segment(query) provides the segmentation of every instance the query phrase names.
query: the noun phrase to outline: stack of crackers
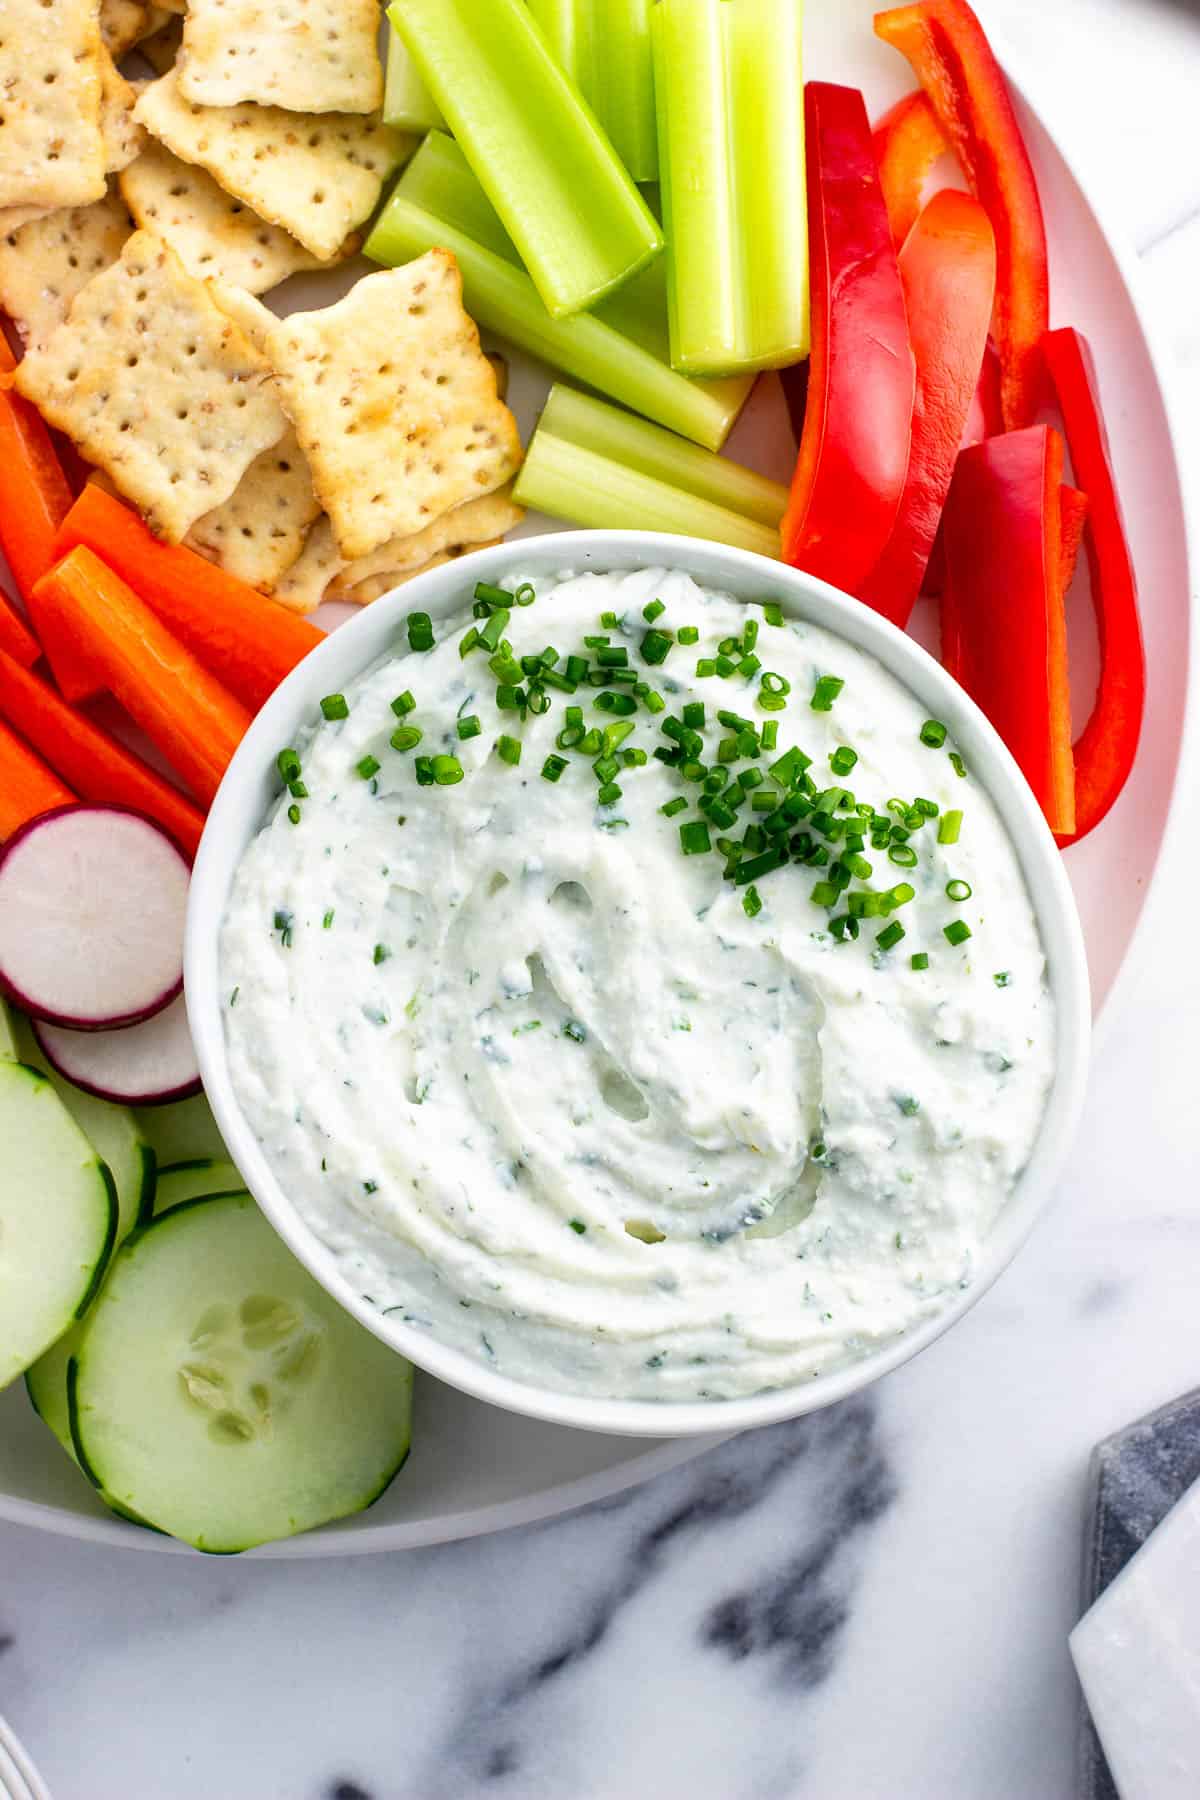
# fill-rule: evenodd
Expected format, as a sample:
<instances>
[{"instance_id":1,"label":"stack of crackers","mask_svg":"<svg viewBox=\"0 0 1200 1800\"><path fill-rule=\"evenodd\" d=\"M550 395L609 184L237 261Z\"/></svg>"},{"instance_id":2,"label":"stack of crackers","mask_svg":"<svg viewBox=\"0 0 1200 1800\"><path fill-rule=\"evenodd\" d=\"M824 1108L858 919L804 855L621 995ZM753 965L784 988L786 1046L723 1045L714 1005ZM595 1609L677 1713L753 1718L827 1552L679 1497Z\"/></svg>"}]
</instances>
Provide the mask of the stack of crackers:
<instances>
[{"instance_id":1,"label":"stack of crackers","mask_svg":"<svg viewBox=\"0 0 1200 1800\"><path fill-rule=\"evenodd\" d=\"M515 426L462 302L460 274L450 253L435 251L402 269L362 276L334 305L281 319L259 298L292 275L344 264L412 141L382 125L378 0L188 0L156 5L137 0L1 0L0 77L7 94L0 147L0 303L26 343L15 384L166 542L183 542L252 586L303 612L331 597L367 601L426 567L501 536L521 518L508 493L522 455ZM115 63L133 51L158 77L131 86Z\"/></svg>"}]
</instances>

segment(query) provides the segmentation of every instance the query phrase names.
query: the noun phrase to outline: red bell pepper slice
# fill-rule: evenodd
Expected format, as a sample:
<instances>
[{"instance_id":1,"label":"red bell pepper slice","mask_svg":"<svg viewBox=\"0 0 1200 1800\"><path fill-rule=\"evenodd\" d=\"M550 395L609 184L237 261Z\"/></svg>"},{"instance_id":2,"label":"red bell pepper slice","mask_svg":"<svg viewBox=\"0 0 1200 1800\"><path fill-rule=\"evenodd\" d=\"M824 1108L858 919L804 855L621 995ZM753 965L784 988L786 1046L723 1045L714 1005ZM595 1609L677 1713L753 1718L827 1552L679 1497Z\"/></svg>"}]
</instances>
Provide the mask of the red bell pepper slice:
<instances>
[{"instance_id":1,"label":"red bell pepper slice","mask_svg":"<svg viewBox=\"0 0 1200 1800\"><path fill-rule=\"evenodd\" d=\"M1089 509L1089 498L1083 491L1065 483L1060 490L1062 590L1065 598L1073 582L1084 537Z\"/></svg>"},{"instance_id":2,"label":"red bell pepper slice","mask_svg":"<svg viewBox=\"0 0 1200 1800\"><path fill-rule=\"evenodd\" d=\"M921 590L980 373L995 290L995 242L987 214L976 200L959 191L945 190L931 199L913 227L899 255L912 347L916 362L916 394L908 470L896 523L878 564L858 592L858 597L903 629Z\"/></svg>"},{"instance_id":3,"label":"red bell pepper slice","mask_svg":"<svg viewBox=\"0 0 1200 1800\"><path fill-rule=\"evenodd\" d=\"M942 661L990 719L1019 763L1054 833L1070 836L1075 830L1075 800L1061 538L1061 490L1064 453L1061 434L1044 425L992 438L961 452L943 519L947 583L942 600Z\"/></svg>"},{"instance_id":4,"label":"red bell pepper slice","mask_svg":"<svg viewBox=\"0 0 1200 1800\"><path fill-rule=\"evenodd\" d=\"M925 187L936 161L951 148L926 94L920 88L900 99L875 125L873 135L881 185L897 251L902 247L921 210Z\"/></svg>"},{"instance_id":5,"label":"red bell pepper slice","mask_svg":"<svg viewBox=\"0 0 1200 1800\"><path fill-rule=\"evenodd\" d=\"M1084 538L1089 564L1100 651L1100 677L1092 713L1075 747L1076 801L1075 842L1096 827L1108 813L1129 777L1138 746L1145 707L1145 660L1139 616L1136 578L1125 532L1090 348L1080 332L1067 327L1049 332L1043 341L1046 365L1060 408L1076 480L1086 492L1089 501Z\"/></svg>"},{"instance_id":6,"label":"red bell pepper slice","mask_svg":"<svg viewBox=\"0 0 1200 1800\"><path fill-rule=\"evenodd\" d=\"M1046 234L1034 173L1002 73L974 12L965 0L924 0L876 15L875 33L906 56L922 85L977 197L987 209L997 239L997 283L995 333L1001 359L1003 414L1006 428L1014 431L1032 423L1039 412L1044 382L1040 343L1049 323L1049 285Z\"/></svg>"},{"instance_id":7,"label":"red bell pepper slice","mask_svg":"<svg viewBox=\"0 0 1200 1800\"><path fill-rule=\"evenodd\" d=\"M812 338L806 411L796 470L781 532L784 560L853 594L876 562L895 523L907 469L915 387L915 374L899 271L879 181L868 120L861 92L841 86L811 82L805 92L812 301Z\"/></svg>"}]
</instances>

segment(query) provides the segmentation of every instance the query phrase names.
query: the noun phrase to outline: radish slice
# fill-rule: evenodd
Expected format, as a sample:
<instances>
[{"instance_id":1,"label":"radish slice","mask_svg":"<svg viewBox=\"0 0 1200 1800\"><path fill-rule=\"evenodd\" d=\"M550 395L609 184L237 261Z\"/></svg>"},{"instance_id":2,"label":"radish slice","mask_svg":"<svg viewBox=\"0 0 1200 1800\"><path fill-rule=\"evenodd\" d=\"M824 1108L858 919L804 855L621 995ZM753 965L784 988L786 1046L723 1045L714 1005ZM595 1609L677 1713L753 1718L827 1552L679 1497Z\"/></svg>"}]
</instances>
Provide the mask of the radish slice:
<instances>
[{"instance_id":1,"label":"radish slice","mask_svg":"<svg viewBox=\"0 0 1200 1800\"><path fill-rule=\"evenodd\" d=\"M78 1032L35 1020L33 1029L42 1053L55 1070L69 1082L98 1098L126 1105L151 1106L175 1101L200 1091L199 1069L187 1021L184 998L181 994L165 1010L134 1026L107 1032Z\"/></svg>"},{"instance_id":2,"label":"radish slice","mask_svg":"<svg viewBox=\"0 0 1200 1800\"><path fill-rule=\"evenodd\" d=\"M182 851L156 824L137 813L119 807L79 805L41 816L11 838L0 860L0 988L32 1016L79 1031L111 1029L142 1021L167 1006L181 990L184 921L190 870Z\"/></svg>"}]
</instances>

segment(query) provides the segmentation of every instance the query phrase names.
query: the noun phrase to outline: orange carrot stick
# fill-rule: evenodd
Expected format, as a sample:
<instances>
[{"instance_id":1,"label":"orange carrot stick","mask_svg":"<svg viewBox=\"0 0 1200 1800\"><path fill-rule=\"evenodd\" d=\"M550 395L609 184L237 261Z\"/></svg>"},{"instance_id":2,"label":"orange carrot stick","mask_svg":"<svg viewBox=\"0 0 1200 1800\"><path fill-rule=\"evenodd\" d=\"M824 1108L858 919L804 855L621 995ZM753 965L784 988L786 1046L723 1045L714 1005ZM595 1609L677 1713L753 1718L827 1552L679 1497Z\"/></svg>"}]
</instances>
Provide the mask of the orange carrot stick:
<instances>
[{"instance_id":1,"label":"orange carrot stick","mask_svg":"<svg viewBox=\"0 0 1200 1800\"><path fill-rule=\"evenodd\" d=\"M126 582L204 666L250 709L257 710L283 678L324 636L313 626L182 546L169 546L157 541L130 509L93 484L87 485L65 520L56 545L60 557L79 545L86 545Z\"/></svg>"},{"instance_id":2,"label":"orange carrot stick","mask_svg":"<svg viewBox=\"0 0 1200 1800\"><path fill-rule=\"evenodd\" d=\"M8 562L19 593L27 604L34 582L53 565L55 536L71 504L71 493L46 428L34 406L9 389L4 378L11 375L17 365L6 340L0 332L0 547ZM41 654L36 640L6 601L0 600L0 649L28 668L33 665Z\"/></svg>"},{"instance_id":3,"label":"orange carrot stick","mask_svg":"<svg viewBox=\"0 0 1200 1800\"><path fill-rule=\"evenodd\" d=\"M72 803L77 798L17 735L0 722L0 841L6 841L23 825L55 808Z\"/></svg>"},{"instance_id":4,"label":"orange carrot stick","mask_svg":"<svg viewBox=\"0 0 1200 1800\"><path fill-rule=\"evenodd\" d=\"M128 806L151 817L183 847L193 857L204 825L204 816L182 793L84 715L74 710L47 684L0 652L0 713L86 801Z\"/></svg>"},{"instance_id":5,"label":"orange carrot stick","mask_svg":"<svg viewBox=\"0 0 1200 1800\"><path fill-rule=\"evenodd\" d=\"M85 663L100 675L104 686L144 730L203 805L211 803L227 764L250 722L250 714L202 665L136 594L86 547L77 547L37 584L36 597L54 623L56 637L76 644ZM47 647L53 665L53 647Z\"/></svg>"}]
</instances>

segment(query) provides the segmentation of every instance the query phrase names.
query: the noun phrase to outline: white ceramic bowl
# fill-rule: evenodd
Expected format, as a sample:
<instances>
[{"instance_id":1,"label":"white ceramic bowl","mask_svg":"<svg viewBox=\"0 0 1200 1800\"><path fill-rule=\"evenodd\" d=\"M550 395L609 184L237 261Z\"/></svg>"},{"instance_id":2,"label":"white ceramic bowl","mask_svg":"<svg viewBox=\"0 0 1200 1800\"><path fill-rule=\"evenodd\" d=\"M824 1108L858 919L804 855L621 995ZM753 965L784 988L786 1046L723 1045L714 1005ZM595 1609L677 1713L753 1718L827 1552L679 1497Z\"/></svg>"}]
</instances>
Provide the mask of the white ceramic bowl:
<instances>
[{"instance_id":1,"label":"white ceramic bowl","mask_svg":"<svg viewBox=\"0 0 1200 1800\"><path fill-rule=\"evenodd\" d=\"M1083 936L1059 853L1017 765L979 710L916 643L871 611L819 581L758 556L697 540L631 531L594 531L525 538L448 563L371 605L312 652L272 696L247 733L219 790L196 860L188 911L185 974L188 1011L205 1088L229 1150L266 1215L299 1259L340 1303L383 1341L441 1379L487 1402L549 1421L612 1433L660 1437L743 1430L813 1411L859 1390L925 1348L974 1304L1013 1258L1048 1199L1073 1138L1085 1091L1090 1029L1090 1002ZM515 571L546 575L566 570L632 569L655 565L682 567L701 583L753 600L778 600L785 612L831 630L873 655L919 698L929 715L946 721L978 780L986 787L1016 848L1045 945L1059 1031L1056 1074L1034 1152L988 1244L975 1283L934 1317L876 1354L805 1384L734 1400L665 1404L579 1396L515 1382L375 1311L340 1273L336 1259L298 1215L272 1173L238 1104L226 1058L218 970L218 932L236 867L279 792L275 755L313 719L321 696L341 689L401 640L401 620L418 607L437 619L461 610L464 596L478 578L503 584Z\"/></svg>"},{"instance_id":2,"label":"white ceramic bowl","mask_svg":"<svg viewBox=\"0 0 1200 1800\"><path fill-rule=\"evenodd\" d=\"M22 1747L4 1720L0 1718L0 1800L50 1800L50 1795Z\"/></svg>"}]
</instances>

